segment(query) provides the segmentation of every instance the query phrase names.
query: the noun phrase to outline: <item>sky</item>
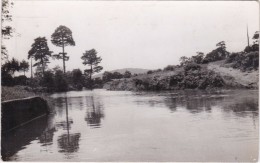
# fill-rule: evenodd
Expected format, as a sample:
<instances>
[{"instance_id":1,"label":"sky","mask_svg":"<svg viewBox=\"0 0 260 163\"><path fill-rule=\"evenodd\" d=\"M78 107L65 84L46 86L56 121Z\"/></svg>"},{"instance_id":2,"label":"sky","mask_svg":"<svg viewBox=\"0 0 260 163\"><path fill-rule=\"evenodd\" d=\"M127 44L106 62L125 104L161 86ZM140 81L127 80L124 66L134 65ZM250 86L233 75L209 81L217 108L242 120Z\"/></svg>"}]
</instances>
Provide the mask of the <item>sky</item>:
<instances>
[{"instance_id":1,"label":"sky","mask_svg":"<svg viewBox=\"0 0 260 163\"><path fill-rule=\"evenodd\" d=\"M179 58L182 56L189 56L196 55L197 51L207 53L213 50L218 42L225 41L228 51L233 52L242 51L247 44L247 37L246 33L247 25L251 44L253 35L259 28L259 4L255 1L146 1L14 1L14 5L10 12L14 15L12 24L15 29L14 35L10 40L2 42L7 46L9 54L9 59L14 57L21 61L23 59L27 59L28 53L36 37L47 37L49 49L56 54L62 51L61 47L54 46L51 42L51 35L59 25L64 25L71 29L76 46L66 46L65 50L71 58L66 63L67 70L71 70L75 68L86 69L87 67L82 64L81 56L86 51L94 48L102 59L101 66L103 66L105 71L124 68L135 68L154 69L163 68L169 65L179 64ZM62 68L62 60L51 60L48 68L52 68L58 65Z\"/></svg>"}]
</instances>

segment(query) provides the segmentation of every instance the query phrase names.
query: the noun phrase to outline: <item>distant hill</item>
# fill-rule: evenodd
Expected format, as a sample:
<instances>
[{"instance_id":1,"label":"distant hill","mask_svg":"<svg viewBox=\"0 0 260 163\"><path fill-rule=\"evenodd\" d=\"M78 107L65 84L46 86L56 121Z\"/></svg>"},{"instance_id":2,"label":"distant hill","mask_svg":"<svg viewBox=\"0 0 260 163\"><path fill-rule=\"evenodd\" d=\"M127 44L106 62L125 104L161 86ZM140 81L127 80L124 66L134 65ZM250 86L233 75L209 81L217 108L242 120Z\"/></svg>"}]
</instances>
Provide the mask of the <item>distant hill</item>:
<instances>
[{"instance_id":1,"label":"distant hill","mask_svg":"<svg viewBox=\"0 0 260 163\"><path fill-rule=\"evenodd\" d=\"M113 73L114 72L118 72L122 74L126 72L127 71L131 72L131 74L139 74L148 73L146 72L150 70L147 69L135 68L126 68L122 69L118 69L110 71L107 71ZM101 74L94 75L93 78L98 78L98 77L102 78L103 74L104 73L99 73Z\"/></svg>"}]
</instances>

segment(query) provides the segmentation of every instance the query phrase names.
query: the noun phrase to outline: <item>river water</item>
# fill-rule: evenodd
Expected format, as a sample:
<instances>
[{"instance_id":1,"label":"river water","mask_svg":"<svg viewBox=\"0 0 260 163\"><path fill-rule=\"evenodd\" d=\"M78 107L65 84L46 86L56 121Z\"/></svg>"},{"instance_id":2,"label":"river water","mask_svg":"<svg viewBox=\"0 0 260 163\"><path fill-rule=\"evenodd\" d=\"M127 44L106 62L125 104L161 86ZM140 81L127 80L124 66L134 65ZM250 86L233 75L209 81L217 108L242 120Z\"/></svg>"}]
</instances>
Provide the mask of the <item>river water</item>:
<instances>
[{"instance_id":1,"label":"river water","mask_svg":"<svg viewBox=\"0 0 260 163\"><path fill-rule=\"evenodd\" d=\"M3 136L2 139L2 156L4 160L15 161L236 161L256 161L258 158L258 137L259 133L258 110L258 91L246 90L224 91L209 92L203 91L182 91L160 92L137 92L96 90L89 91L75 91L53 94L54 106L55 113L38 119Z\"/></svg>"}]
</instances>

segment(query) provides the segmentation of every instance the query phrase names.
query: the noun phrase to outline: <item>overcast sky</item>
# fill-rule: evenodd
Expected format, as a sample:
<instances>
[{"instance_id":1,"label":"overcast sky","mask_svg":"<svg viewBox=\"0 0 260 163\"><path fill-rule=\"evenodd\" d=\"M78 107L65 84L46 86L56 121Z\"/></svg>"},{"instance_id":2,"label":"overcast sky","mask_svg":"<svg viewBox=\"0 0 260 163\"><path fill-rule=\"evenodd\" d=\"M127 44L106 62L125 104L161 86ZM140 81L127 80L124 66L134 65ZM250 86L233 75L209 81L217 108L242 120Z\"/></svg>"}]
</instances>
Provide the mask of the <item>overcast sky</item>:
<instances>
[{"instance_id":1,"label":"overcast sky","mask_svg":"<svg viewBox=\"0 0 260 163\"><path fill-rule=\"evenodd\" d=\"M207 53L215 48L217 43L222 40L226 41L228 51L235 52L243 50L247 43L246 32L246 25L248 24L250 39L255 31L259 30L259 4L254 1L215 1L211 2L199 1L187 2L175 1L76 1L14 1L14 5L12 9L14 27L19 36L16 35L9 41L5 43L8 44L9 58L14 57L20 60L27 59L28 52L35 38L45 36L48 40L48 44L51 50L58 54L62 49L53 45L50 41L51 35L59 25L64 25L71 29L76 46L71 46L65 47L65 51L69 53L70 59L66 64L69 71L75 68L85 69L80 58L85 50L96 49L98 53L102 58L102 65L105 70L110 70L124 68L138 68L153 69L162 68L168 65L178 64L181 56L190 56L195 55L197 51ZM62 60L51 60L50 69L57 65L62 66Z\"/></svg>"}]
</instances>

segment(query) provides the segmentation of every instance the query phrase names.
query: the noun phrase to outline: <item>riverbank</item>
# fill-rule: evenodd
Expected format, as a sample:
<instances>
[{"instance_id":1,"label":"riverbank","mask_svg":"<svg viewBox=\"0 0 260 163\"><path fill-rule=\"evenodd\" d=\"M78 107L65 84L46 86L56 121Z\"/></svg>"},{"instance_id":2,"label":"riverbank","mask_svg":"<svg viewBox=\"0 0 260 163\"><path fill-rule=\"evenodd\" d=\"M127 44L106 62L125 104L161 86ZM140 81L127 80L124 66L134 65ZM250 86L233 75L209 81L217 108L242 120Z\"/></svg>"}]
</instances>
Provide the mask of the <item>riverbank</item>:
<instances>
[{"instance_id":1,"label":"riverbank","mask_svg":"<svg viewBox=\"0 0 260 163\"><path fill-rule=\"evenodd\" d=\"M47 93L37 92L34 91L25 86L11 86L13 87L2 86L1 89L1 102L12 100L27 98L31 97L35 97L37 96L47 101L49 108L49 112L53 112L53 100L49 97Z\"/></svg>"},{"instance_id":2,"label":"riverbank","mask_svg":"<svg viewBox=\"0 0 260 163\"><path fill-rule=\"evenodd\" d=\"M135 91L146 90L150 91L163 90L171 90L194 89L254 89L258 89L258 84L259 70L243 71L226 66L224 61L219 61L206 64L195 64L188 67L180 67L176 68L172 71L165 71L155 72L151 74L144 74L133 77L132 78L115 80L105 83L103 88L110 90L122 90Z\"/></svg>"}]
</instances>

